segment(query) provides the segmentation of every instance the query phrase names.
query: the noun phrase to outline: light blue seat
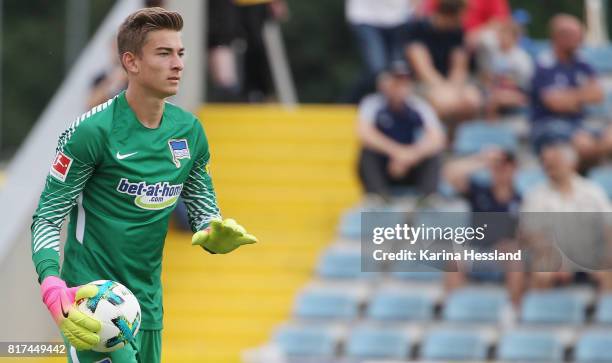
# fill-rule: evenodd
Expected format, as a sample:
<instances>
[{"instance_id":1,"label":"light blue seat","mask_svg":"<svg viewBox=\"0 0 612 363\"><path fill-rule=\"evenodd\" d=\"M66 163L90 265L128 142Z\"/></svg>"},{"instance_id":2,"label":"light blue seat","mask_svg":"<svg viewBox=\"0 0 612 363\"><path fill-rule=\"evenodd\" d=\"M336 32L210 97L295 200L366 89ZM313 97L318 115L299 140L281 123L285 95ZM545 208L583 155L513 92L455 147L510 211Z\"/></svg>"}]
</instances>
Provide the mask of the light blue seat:
<instances>
[{"instance_id":1,"label":"light blue seat","mask_svg":"<svg viewBox=\"0 0 612 363\"><path fill-rule=\"evenodd\" d=\"M417 291L412 292L404 291L380 291L372 298L366 312L367 317L377 320L384 321L402 321L411 320L426 321L432 319L434 310L434 302L432 298Z\"/></svg>"},{"instance_id":2,"label":"light blue seat","mask_svg":"<svg viewBox=\"0 0 612 363\"><path fill-rule=\"evenodd\" d=\"M376 272L361 272L361 255L359 250L347 250L331 249L324 252L317 267L317 272L319 276L329 279L347 279L368 278L372 278L378 275Z\"/></svg>"},{"instance_id":3,"label":"light blue seat","mask_svg":"<svg viewBox=\"0 0 612 363\"><path fill-rule=\"evenodd\" d=\"M545 52L550 50L550 42L545 39L524 39L526 40L520 44L534 60L537 60L540 55Z\"/></svg>"},{"instance_id":4,"label":"light blue seat","mask_svg":"<svg viewBox=\"0 0 612 363\"><path fill-rule=\"evenodd\" d=\"M399 331L390 328L361 326L352 331L348 339L346 349L346 354L348 358L357 359L407 359L410 352L410 341L407 335Z\"/></svg>"},{"instance_id":5,"label":"light blue seat","mask_svg":"<svg viewBox=\"0 0 612 363\"><path fill-rule=\"evenodd\" d=\"M356 318L358 315L359 302L355 295L338 290L322 289L314 289L302 292L296 299L294 314L297 318L304 319L310 319L314 320L321 319L350 320Z\"/></svg>"},{"instance_id":6,"label":"light blue seat","mask_svg":"<svg viewBox=\"0 0 612 363\"><path fill-rule=\"evenodd\" d=\"M563 347L552 332L521 330L505 333L499 342L497 359L506 362L559 362L563 360Z\"/></svg>"},{"instance_id":7,"label":"light blue seat","mask_svg":"<svg viewBox=\"0 0 612 363\"><path fill-rule=\"evenodd\" d=\"M486 360L488 347L482 336L473 330L465 329L461 330L457 329L451 329L439 328L428 333L423 341L421 358L425 360L455 360L459 361L472 360Z\"/></svg>"},{"instance_id":8,"label":"light blue seat","mask_svg":"<svg viewBox=\"0 0 612 363\"><path fill-rule=\"evenodd\" d=\"M542 169L538 167L533 167L531 168L521 169L515 174L514 183L515 188L518 193L523 196L536 186L546 180L546 176Z\"/></svg>"},{"instance_id":9,"label":"light blue seat","mask_svg":"<svg viewBox=\"0 0 612 363\"><path fill-rule=\"evenodd\" d=\"M361 210L356 208L347 211L341 216L338 227L338 232L341 237L348 239L354 239L359 240L361 235Z\"/></svg>"},{"instance_id":10,"label":"light blue seat","mask_svg":"<svg viewBox=\"0 0 612 363\"><path fill-rule=\"evenodd\" d=\"M586 46L580 50L580 54L584 60L588 63L600 73L612 73L612 65L610 61L612 58L612 47L608 46L600 46L590 47Z\"/></svg>"},{"instance_id":11,"label":"light blue seat","mask_svg":"<svg viewBox=\"0 0 612 363\"><path fill-rule=\"evenodd\" d=\"M594 320L598 323L603 324L612 324L612 294L606 294L599 298L596 308L595 316Z\"/></svg>"},{"instance_id":12,"label":"light blue seat","mask_svg":"<svg viewBox=\"0 0 612 363\"><path fill-rule=\"evenodd\" d=\"M600 167L591 169L588 174L588 178L602 187L605 191L609 198L612 198L612 167L608 166Z\"/></svg>"},{"instance_id":13,"label":"light blue seat","mask_svg":"<svg viewBox=\"0 0 612 363\"><path fill-rule=\"evenodd\" d=\"M455 154L465 155L477 153L487 147L493 146L505 150L515 151L518 147L518 138L511 129L504 125L498 123L494 124L478 121L466 123L459 126L453 147Z\"/></svg>"},{"instance_id":14,"label":"light blue seat","mask_svg":"<svg viewBox=\"0 0 612 363\"><path fill-rule=\"evenodd\" d=\"M463 288L465 289L456 290L450 295L446 302L443 312L444 319L449 321L460 322L487 322L491 323L498 322L503 308L508 302L507 294L502 290L496 290L473 288Z\"/></svg>"},{"instance_id":15,"label":"light blue seat","mask_svg":"<svg viewBox=\"0 0 612 363\"><path fill-rule=\"evenodd\" d=\"M321 359L334 357L336 353L336 349L338 343L330 328L323 326L309 326L294 325L282 327L276 331L272 339L287 356L292 357L313 357Z\"/></svg>"},{"instance_id":16,"label":"light blue seat","mask_svg":"<svg viewBox=\"0 0 612 363\"><path fill-rule=\"evenodd\" d=\"M577 342L575 348L575 361L579 363L597 363L612 362L612 331L609 330L605 331L596 331L594 330L583 333Z\"/></svg>"},{"instance_id":17,"label":"light blue seat","mask_svg":"<svg viewBox=\"0 0 612 363\"><path fill-rule=\"evenodd\" d=\"M411 281L430 282L437 282L443 280L444 273L432 267L423 264L419 264L410 269L414 271L392 271L391 275L399 279Z\"/></svg>"},{"instance_id":18,"label":"light blue seat","mask_svg":"<svg viewBox=\"0 0 612 363\"><path fill-rule=\"evenodd\" d=\"M527 293L523 299L521 315L521 321L528 323L535 323L580 324L584 323L586 314L586 302L577 294L570 291L558 290L550 291L532 291Z\"/></svg>"}]
</instances>

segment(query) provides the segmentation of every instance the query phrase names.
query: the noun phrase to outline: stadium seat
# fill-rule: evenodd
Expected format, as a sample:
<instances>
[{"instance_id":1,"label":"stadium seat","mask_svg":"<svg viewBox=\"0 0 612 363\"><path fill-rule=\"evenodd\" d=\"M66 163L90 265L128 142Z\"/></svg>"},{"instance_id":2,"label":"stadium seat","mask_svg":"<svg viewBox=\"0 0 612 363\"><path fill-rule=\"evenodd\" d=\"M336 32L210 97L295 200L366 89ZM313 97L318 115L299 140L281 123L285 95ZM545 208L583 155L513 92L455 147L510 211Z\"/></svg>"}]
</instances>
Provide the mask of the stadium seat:
<instances>
[{"instance_id":1,"label":"stadium seat","mask_svg":"<svg viewBox=\"0 0 612 363\"><path fill-rule=\"evenodd\" d=\"M421 359L430 360L456 360L460 361L469 360L486 360L488 347L483 337L477 332L473 330L465 329L438 328L429 332L425 337L422 346Z\"/></svg>"},{"instance_id":2,"label":"stadium seat","mask_svg":"<svg viewBox=\"0 0 612 363\"><path fill-rule=\"evenodd\" d=\"M328 320L332 319L339 320L350 320L358 317L359 299L354 293L344 291L325 289L312 289L303 291L297 298L295 305L294 314L296 318L313 320L322 319Z\"/></svg>"},{"instance_id":3,"label":"stadium seat","mask_svg":"<svg viewBox=\"0 0 612 363\"><path fill-rule=\"evenodd\" d=\"M585 47L581 49L580 53L583 59L592 66L600 73L612 73L612 65L610 61L612 58L612 47L608 46L597 46L595 47Z\"/></svg>"},{"instance_id":4,"label":"stadium seat","mask_svg":"<svg viewBox=\"0 0 612 363\"><path fill-rule=\"evenodd\" d=\"M554 333L542 331L516 330L507 333L503 335L499 343L498 348L497 359L506 362L559 362L563 360L563 353L564 349L561 343L557 339Z\"/></svg>"},{"instance_id":5,"label":"stadium seat","mask_svg":"<svg viewBox=\"0 0 612 363\"><path fill-rule=\"evenodd\" d=\"M359 249L354 250L332 249L328 249L322 256L317 267L317 273L320 277L330 279L342 279L371 278L377 275L375 273L361 272L361 255Z\"/></svg>"},{"instance_id":6,"label":"stadium seat","mask_svg":"<svg viewBox=\"0 0 612 363\"><path fill-rule=\"evenodd\" d=\"M597 363L612 362L612 332L609 330L590 330L582 334L576 344L575 349L575 361L579 363Z\"/></svg>"},{"instance_id":7,"label":"stadium seat","mask_svg":"<svg viewBox=\"0 0 612 363\"><path fill-rule=\"evenodd\" d=\"M599 185L604 189L607 194L609 198L612 198L612 167L608 166L604 166L591 169L588 174L588 178Z\"/></svg>"},{"instance_id":8,"label":"stadium seat","mask_svg":"<svg viewBox=\"0 0 612 363\"><path fill-rule=\"evenodd\" d=\"M419 291L380 290L371 300L366 313L367 317L377 320L386 321L400 321L411 320L426 321L432 319L434 311L434 302L432 297Z\"/></svg>"},{"instance_id":9,"label":"stadium seat","mask_svg":"<svg viewBox=\"0 0 612 363\"><path fill-rule=\"evenodd\" d=\"M443 312L444 319L448 321L461 322L484 322L491 323L498 322L502 311L504 307L508 302L508 297L504 289L475 288L468 287L453 291L447 299Z\"/></svg>"},{"instance_id":10,"label":"stadium seat","mask_svg":"<svg viewBox=\"0 0 612 363\"><path fill-rule=\"evenodd\" d=\"M521 320L526 323L542 323L546 324L550 323L567 324L581 324L585 321L586 311L586 303L584 299L568 290L552 290L550 291L532 291L527 293L523 298L521 315Z\"/></svg>"},{"instance_id":11,"label":"stadium seat","mask_svg":"<svg viewBox=\"0 0 612 363\"><path fill-rule=\"evenodd\" d=\"M359 240L361 235L361 210L357 208L354 208L347 211L341 216L338 228L338 232L341 238L354 239Z\"/></svg>"},{"instance_id":12,"label":"stadium seat","mask_svg":"<svg viewBox=\"0 0 612 363\"><path fill-rule=\"evenodd\" d=\"M463 124L458 128L453 147L455 154L465 155L477 153L487 147L494 146L506 150L515 151L518 147L518 140L516 135L509 128L502 124L495 124L478 121Z\"/></svg>"},{"instance_id":13,"label":"stadium seat","mask_svg":"<svg viewBox=\"0 0 612 363\"><path fill-rule=\"evenodd\" d=\"M431 267L421 264L414 268L416 271L392 271L390 276L400 279L408 281L421 282L438 282L442 280L443 276L443 272ZM397 266L402 266L398 264Z\"/></svg>"},{"instance_id":14,"label":"stadium seat","mask_svg":"<svg viewBox=\"0 0 612 363\"><path fill-rule=\"evenodd\" d=\"M546 181L546 176L541 168L537 167L531 167L533 168L520 169L516 174L514 180L514 185L516 190L520 195L524 196L527 192L540 183Z\"/></svg>"},{"instance_id":15,"label":"stadium seat","mask_svg":"<svg viewBox=\"0 0 612 363\"><path fill-rule=\"evenodd\" d=\"M606 294L599 298L596 309L595 316L595 322L602 324L612 324L612 294L608 293L610 294Z\"/></svg>"},{"instance_id":16,"label":"stadium seat","mask_svg":"<svg viewBox=\"0 0 612 363\"><path fill-rule=\"evenodd\" d=\"M334 335L332 329L326 326L296 325L287 325L278 329L273 336L273 340L286 355L290 357L314 357L320 359L331 358L335 356L338 343L338 339Z\"/></svg>"},{"instance_id":17,"label":"stadium seat","mask_svg":"<svg viewBox=\"0 0 612 363\"><path fill-rule=\"evenodd\" d=\"M410 340L407 334L391 328L368 326L360 326L353 330L348 339L346 349L346 354L349 359L407 359L410 352Z\"/></svg>"},{"instance_id":18,"label":"stadium seat","mask_svg":"<svg viewBox=\"0 0 612 363\"><path fill-rule=\"evenodd\" d=\"M526 39L521 45L534 60L538 59L538 56L544 52L550 49L550 41L543 39Z\"/></svg>"}]
</instances>

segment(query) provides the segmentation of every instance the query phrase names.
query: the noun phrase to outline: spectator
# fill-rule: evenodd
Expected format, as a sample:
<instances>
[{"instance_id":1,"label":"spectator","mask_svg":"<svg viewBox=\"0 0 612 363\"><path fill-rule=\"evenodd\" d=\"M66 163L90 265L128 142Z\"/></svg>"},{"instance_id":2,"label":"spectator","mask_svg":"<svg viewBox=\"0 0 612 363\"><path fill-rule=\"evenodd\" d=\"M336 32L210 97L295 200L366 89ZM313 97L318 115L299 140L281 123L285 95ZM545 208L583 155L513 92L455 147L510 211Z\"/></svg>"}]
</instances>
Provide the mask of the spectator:
<instances>
[{"instance_id":1,"label":"spectator","mask_svg":"<svg viewBox=\"0 0 612 363\"><path fill-rule=\"evenodd\" d=\"M507 0L467 0L467 7L463 19L463 28L466 33L466 42L469 49L475 49L484 43L488 33L494 31L498 24L510 18L510 9ZM434 13L437 6L439 6L439 0L425 0L422 11L426 14L430 14Z\"/></svg>"},{"instance_id":2,"label":"spectator","mask_svg":"<svg viewBox=\"0 0 612 363\"><path fill-rule=\"evenodd\" d=\"M359 107L359 117L358 132L362 147L359 163L359 174L366 193L377 195L387 201L391 198L390 187L395 186L416 186L420 193L427 194L434 192L438 186L439 156L445 145L445 136L437 116L428 104L412 94L408 70L402 62L394 65L389 73L382 73L379 82L380 92L364 98Z\"/></svg>"},{"instance_id":3,"label":"spectator","mask_svg":"<svg viewBox=\"0 0 612 363\"><path fill-rule=\"evenodd\" d=\"M479 90L468 82L469 58L463 42L463 32L461 28L461 17L465 4L465 0L440 0L436 10L429 19L421 19L413 21L407 29L406 38L407 43L406 52L407 57L418 79L424 84L426 97L442 119L458 121L474 117L482 105Z\"/></svg>"},{"instance_id":4,"label":"spectator","mask_svg":"<svg viewBox=\"0 0 612 363\"><path fill-rule=\"evenodd\" d=\"M519 25L510 20L499 24L495 33L497 39L483 56L481 65L487 98L486 105L487 116L491 119L497 118L499 114L511 112L527 105L527 92L533 72L533 63L527 52L519 47L518 43L521 31Z\"/></svg>"},{"instance_id":5,"label":"spectator","mask_svg":"<svg viewBox=\"0 0 612 363\"><path fill-rule=\"evenodd\" d=\"M472 221L474 226L487 225L491 227L486 234L486 239L479 243L471 243L469 247L477 248L481 250L490 250L494 248L511 252L516 252L516 229L521 201L521 197L514 187L514 178L517 167L517 160L513 153L496 149L489 149L475 155L448 162L444 168L443 174L448 183L459 193L467 199L473 213ZM502 279L504 271L508 290L513 302L518 303L522 294L524 285L524 274L515 266L493 266L490 271L472 272L467 274L463 272L451 272L446 274L446 285L450 290L466 284L468 278L479 280ZM473 177L476 171L487 169L491 177L490 182L483 182Z\"/></svg>"},{"instance_id":6,"label":"spectator","mask_svg":"<svg viewBox=\"0 0 612 363\"><path fill-rule=\"evenodd\" d=\"M284 0L233 0L238 9L239 22L242 29L241 36L246 41L246 51L244 55L244 71L243 92L248 102L262 102L268 97L271 92L271 75L263 35L263 29L265 24L269 21L286 19L288 16L288 9Z\"/></svg>"},{"instance_id":7,"label":"spectator","mask_svg":"<svg viewBox=\"0 0 612 363\"><path fill-rule=\"evenodd\" d=\"M576 171L578 159L576 151L568 144L557 140L543 145L540 157L542 165L548 180L544 182L529 192L524 199L523 212L523 221L524 231L532 244L534 271L541 271L532 273L531 283L533 288L548 288L560 283L567 283L583 275L571 271L589 269L597 270L596 266L602 266L601 257L610 256L602 252L609 248L606 242L609 238L609 232L601 222L594 228L592 222L612 211L610 203L603 189L592 182L580 176ZM600 288L608 290L612 287L611 273L595 272L589 276L598 283ZM554 248L560 250L566 257L564 261L547 246L555 243ZM584 264L577 269L573 267L579 261L586 261L590 266Z\"/></svg>"},{"instance_id":8,"label":"spectator","mask_svg":"<svg viewBox=\"0 0 612 363\"><path fill-rule=\"evenodd\" d=\"M232 45L233 41L238 37L238 13L235 4L230 0L210 0L208 3L208 14L209 18L208 35L208 63L213 89L211 100L218 102L235 101L240 101L240 88L237 70L236 59Z\"/></svg>"},{"instance_id":9,"label":"spectator","mask_svg":"<svg viewBox=\"0 0 612 363\"><path fill-rule=\"evenodd\" d=\"M402 48L402 31L407 25L416 5L420 0L346 0L346 16L358 45L365 71L351 91L348 102L357 103L364 96L375 91L376 85L376 77L390 66L392 62L403 59Z\"/></svg>"},{"instance_id":10,"label":"spectator","mask_svg":"<svg viewBox=\"0 0 612 363\"><path fill-rule=\"evenodd\" d=\"M531 87L531 100L532 142L537 153L543 141L553 135L561 135L571 142L577 151L582 162L592 163L612 150L612 134L609 128L605 130L600 141L582 126L585 113L584 106L601 102L604 97L604 93L593 68L578 57L577 53L583 38L583 26L575 16L561 14L554 17L550 23L550 34L552 46L552 53L546 54L538 60Z\"/></svg>"},{"instance_id":11,"label":"spectator","mask_svg":"<svg viewBox=\"0 0 612 363\"><path fill-rule=\"evenodd\" d=\"M91 84L90 92L87 101L87 109L90 109L98 105L103 103L116 95L121 91L127 88L127 76L125 71L121 65L119 59L116 55L116 39L112 40L110 53L111 57L111 63L109 67L95 76Z\"/></svg>"}]
</instances>

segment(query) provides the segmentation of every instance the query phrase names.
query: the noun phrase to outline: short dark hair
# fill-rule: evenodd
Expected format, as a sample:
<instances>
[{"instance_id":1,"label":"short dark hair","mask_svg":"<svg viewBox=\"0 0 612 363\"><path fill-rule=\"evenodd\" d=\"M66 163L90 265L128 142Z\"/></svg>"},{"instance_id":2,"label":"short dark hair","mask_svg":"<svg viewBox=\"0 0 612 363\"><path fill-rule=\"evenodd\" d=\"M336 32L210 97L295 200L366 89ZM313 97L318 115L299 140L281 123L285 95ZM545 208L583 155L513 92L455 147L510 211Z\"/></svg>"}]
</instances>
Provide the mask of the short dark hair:
<instances>
[{"instance_id":1,"label":"short dark hair","mask_svg":"<svg viewBox=\"0 0 612 363\"><path fill-rule=\"evenodd\" d=\"M148 33L152 31L168 29L169 30L181 31L183 27L183 20L181 15L177 12L167 10L160 7L142 8L128 16L119 28L117 39L117 46L120 59L124 53L129 52L140 55Z\"/></svg>"},{"instance_id":2,"label":"short dark hair","mask_svg":"<svg viewBox=\"0 0 612 363\"><path fill-rule=\"evenodd\" d=\"M460 14L464 10L466 6L466 0L438 0L436 11L439 14L452 16Z\"/></svg>"}]
</instances>

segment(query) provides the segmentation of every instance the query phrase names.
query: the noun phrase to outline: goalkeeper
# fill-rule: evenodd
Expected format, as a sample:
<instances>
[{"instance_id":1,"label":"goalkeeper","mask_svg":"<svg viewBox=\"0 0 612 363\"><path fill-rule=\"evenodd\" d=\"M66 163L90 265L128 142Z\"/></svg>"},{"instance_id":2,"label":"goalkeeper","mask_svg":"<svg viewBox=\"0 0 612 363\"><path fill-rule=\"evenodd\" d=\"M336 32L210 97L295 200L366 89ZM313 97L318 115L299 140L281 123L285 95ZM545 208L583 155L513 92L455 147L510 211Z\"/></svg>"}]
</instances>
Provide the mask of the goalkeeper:
<instances>
[{"instance_id":1,"label":"goalkeeper","mask_svg":"<svg viewBox=\"0 0 612 363\"><path fill-rule=\"evenodd\" d=\"M128 89L81 116L60 136L54 160L32 222L32 256L41 286L43 301L58 325L68 346L68 362L159 362L161 358L162 300L161 271L162 253L170 215L180 195L185 201L194 235L191 242L212 253L227 253L244 244L255 243L256 239L230 218L222 222L208 169L210 156L208 142L200 122L195 116L165 101L168 96L176 95L183 69L183 47L180 34L183 24L182 17L177 13L158 8L145 8L130 15L120 27L117 38L119 57L128 77ZM74 300L95 295L97 288L86 283L101 279L115 280L127 286L137 297L143 311L140 332L132 343L114 352L100 353L90 350L99 340L100 322L84 315L74 308ZM61 274L59 260L60 230L64 219L69 213L70 219Z\"/></svg>"}]
</instances>

